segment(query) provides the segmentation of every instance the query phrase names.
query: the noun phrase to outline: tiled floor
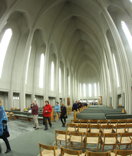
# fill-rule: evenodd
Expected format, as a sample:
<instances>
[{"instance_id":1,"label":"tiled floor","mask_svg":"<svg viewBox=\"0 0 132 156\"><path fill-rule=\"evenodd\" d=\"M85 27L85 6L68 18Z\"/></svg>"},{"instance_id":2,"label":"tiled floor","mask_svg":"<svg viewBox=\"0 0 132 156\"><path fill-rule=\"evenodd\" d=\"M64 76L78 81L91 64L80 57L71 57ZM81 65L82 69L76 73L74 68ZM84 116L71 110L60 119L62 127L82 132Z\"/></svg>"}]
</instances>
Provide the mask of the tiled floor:
<instances>
[{"instance_id":1,"label":"tiled floor","mask_svg":"<svg viewBox=\"0 0 132 156\"><path fill-rule=\"evenodd\" d=\"M55 135L54 133L55 129L66 129L62 127L61 126L61 122L60 120L56 122L52 122L52 128L48 128L50 129L48 131L44 131L44 128L41 122L40 127L40 129L38 130L34 130L33 127L33 123L28 121L18 120L13 120L8 122L9 132L10 130L10 135L9 140L11 145L12 151L13 152L6 154L4 154L5 151L6 150L5 145L3 142L3 140L0 140L0 144L2 145L2 152L3 154L0 154L2 156L6 155L9 156L37 156L39 152L38 143L50 144L51 146L54 142ZM71 120L71 117L67 118L70 120Z\"/></svg>"}]
</instances>

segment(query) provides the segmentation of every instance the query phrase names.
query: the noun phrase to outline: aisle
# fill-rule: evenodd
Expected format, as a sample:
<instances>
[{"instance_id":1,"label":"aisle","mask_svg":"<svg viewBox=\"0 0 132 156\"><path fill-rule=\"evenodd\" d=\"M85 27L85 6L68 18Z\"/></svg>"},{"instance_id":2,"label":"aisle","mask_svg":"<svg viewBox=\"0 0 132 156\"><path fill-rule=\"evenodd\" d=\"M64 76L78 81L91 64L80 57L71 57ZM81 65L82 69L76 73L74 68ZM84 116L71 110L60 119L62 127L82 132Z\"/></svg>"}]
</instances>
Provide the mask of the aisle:
<instances>
[{"instance_id":1,"label":"aisle","mask_svg":"<svg viewBox=\"0 0 132 156\"><path fill-rule=\"evenodd\" d=\"M35 130L32 128L33 126L32 122L30 122L19 120L14 120L16 121L11 121L9 122L9 126L11 137L9 138L12 149L12 152L8 154L6 154L8 156L34 156L38 155L39 152L38 143L41 143L51 145L54 143L55 139L55 135L54 131L57 129L63 130L66 128L62 127L61 126L61 122L60 120L56 122L52 122L52 128L48 128L50 129L48 131L44 131L44 128L42 124L41 123L40 128L39 130ZM3 153L6 151L5 146L2 140L0 140L0 143L2 143L2 147ZM67 122L70 121L73 117L73 115L69 115L71 116L68 116ZM5 156L6 155L4 154L1 154L1 156Z\"/></svg>"}]
</instances>

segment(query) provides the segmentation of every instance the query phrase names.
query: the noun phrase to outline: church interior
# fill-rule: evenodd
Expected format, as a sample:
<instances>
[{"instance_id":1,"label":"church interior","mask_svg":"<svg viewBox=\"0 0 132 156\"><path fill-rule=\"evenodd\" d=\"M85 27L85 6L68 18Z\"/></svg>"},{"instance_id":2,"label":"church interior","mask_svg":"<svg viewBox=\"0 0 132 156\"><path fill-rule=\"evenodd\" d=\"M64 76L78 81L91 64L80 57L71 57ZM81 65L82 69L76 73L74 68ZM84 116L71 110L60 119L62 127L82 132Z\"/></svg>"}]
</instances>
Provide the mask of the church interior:
<instances>
[{"instance_id":1,"label":"church interior","mask_svg":"<svg viewBox=\"0 0 132 156\"><path fill-rule=\"evenodd\" d=\"M0 131L0 155L15 156L88 156L128 156L132 155L132 0L0 0L0 102ZM11 148L7 149L3 137L5 130L3 120L7 121L6 125L9 136L7 135L8 140ZM2 112L2 111L6 113L6 120Z\"/></svg>"}]
</instances>

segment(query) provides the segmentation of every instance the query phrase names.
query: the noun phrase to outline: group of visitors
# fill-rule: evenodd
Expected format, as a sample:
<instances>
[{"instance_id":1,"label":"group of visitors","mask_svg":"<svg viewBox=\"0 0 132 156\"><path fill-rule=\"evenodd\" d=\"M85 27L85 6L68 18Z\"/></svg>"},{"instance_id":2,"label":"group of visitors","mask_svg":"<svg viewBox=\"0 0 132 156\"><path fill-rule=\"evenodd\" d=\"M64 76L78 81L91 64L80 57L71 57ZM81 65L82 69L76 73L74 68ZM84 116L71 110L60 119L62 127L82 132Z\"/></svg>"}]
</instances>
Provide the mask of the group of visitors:
<instances>
[{"instance_id":1,"label":"group of visitors","mask_svg":"<svg viewBox=\"0 0 132 156\"><path fill-rule=\"evenodd\" d=\"M10 136L7 125L8 117L7 119L6 113L3 106L2 105L2 101L0 98L0 139L3 139L4 143L5 141L6 147L7 148L5 153L9 153L11 150L10 143L9 145L8 137ZM43 116L43 124L45 125L45 129L43 130L48 130L48 124L51 128L52 126L51 120L52 106L48 103L50 102L46 100L44 105L42 114ZM64 127L65 127L67 115L67 110L64 104L61 105L61 107L57 101L56 104L54 107L55 114L58 115L58 116L61 120L63 128ZM31 112L33 116L34 123L34 127L32 128L39 129L39 125L38 118L39 109L37 104L36 101L33 101L31 105ZM2 152L1 147L0 145L0 153Z\"/></svg>"},{"instance_id":2,"label":"group of visitors","mask_svg":"<svg viewBox=\"0 0 132 156\"><path fill-rule=\"evenodd\" d=\"M45 127L44 131L45 130L48 130L48 124L50 128L51 127L52 127L51 119L52 107L49 103L48 99L47 101L46 99L45 104L43 108L42 114L43 118L43 124ZM57 101L56 104L54 107L54 121L57 115L60 119L62 123L62 127L65 127L67 115L67 110L64 104L61 105L61 107ZM39 129L38 118L38 113L39 115L38 109L39 111L37 103L34 100L32 104L31 103L31 107L34 123L34 127L32 128Z\"/></svg>"}]
</instances>

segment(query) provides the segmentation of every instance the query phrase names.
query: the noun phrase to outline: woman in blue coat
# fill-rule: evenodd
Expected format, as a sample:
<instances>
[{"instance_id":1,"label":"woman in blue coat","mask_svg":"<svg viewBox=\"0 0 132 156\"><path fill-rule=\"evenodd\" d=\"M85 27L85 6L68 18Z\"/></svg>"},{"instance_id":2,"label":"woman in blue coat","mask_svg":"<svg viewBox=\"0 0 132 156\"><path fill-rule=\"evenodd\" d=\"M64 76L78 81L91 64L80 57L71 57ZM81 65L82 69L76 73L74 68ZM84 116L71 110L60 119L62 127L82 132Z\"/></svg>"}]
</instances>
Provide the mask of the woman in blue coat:
<instances>
[{"instance_id":1,"label":"woman in blue coat","mask_svg":"<svg viewBox=\"0 0 132 156\"><path fill-rule=\"evenodd\" d=\"M4 143L5 142L7 149L5 153L7 153L11 151L11 148L8 140L7 137L9 137L9 134L7 126L7 119L8 121L6 114L4 110L4 107L2 105L2 101L0 98L0 138L3 139Z\"/></svg>"}]
</instances>

